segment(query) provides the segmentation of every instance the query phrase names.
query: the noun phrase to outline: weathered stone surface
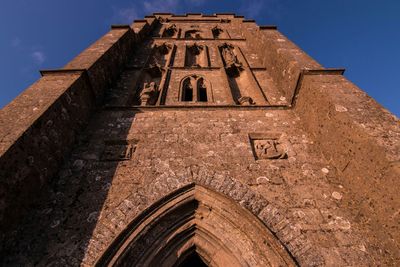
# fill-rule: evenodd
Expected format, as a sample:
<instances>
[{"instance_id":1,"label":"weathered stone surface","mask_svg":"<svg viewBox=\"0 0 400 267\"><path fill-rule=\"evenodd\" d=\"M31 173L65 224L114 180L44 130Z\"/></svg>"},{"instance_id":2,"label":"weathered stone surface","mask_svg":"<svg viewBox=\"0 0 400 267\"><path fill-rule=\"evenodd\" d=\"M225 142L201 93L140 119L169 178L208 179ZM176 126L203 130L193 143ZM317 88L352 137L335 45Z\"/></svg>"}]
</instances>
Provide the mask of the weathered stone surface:
<instances>
[{"instance_id":1,"label":"weathered stone surface","mask_svg":"<svg viewBox=\"0 0 400 267\"><path fill-rule=\"evenodd\" d=\"M197 253L206 264L221 266L258 266L298 264L304 266L358 266L379 265L392 266L400 264L400 204L397 192L399 187L400 133L399 121L342 76L341 71L324 69L274 28L257 26L254 22L232 14L174 16L170 14L155 14L128 26L117 26L60 70L43 72L44 76L0 112L0 185L1 265L12 266L78 266L91 266L114 259L122 266L128 258L151 266L156 256L163 259L166 266L183 262L188 254ZM128 243L120 240L130 240L126 256L115 252ZM179 241L183 244L178 252L172 249ZM171 250L176 257L166 256Z\"/></svg>"}]
</instances>

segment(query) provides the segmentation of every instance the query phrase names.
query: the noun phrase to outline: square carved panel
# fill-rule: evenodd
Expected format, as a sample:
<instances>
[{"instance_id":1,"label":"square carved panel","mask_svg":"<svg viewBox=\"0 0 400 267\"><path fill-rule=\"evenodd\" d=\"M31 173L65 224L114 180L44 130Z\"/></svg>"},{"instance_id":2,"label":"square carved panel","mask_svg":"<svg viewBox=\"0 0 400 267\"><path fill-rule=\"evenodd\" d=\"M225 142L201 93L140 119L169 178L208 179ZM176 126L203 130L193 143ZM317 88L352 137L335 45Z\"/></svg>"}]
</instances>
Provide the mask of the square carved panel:
<instances>
[{"instance_id":1,"label":"square carved panel","mask_svg":"<svg viewBox=\"0 0 400 267\"><path fill-rule=\"evenodd\" d=\"M265 160L286 159L287 155L286 149L284 145L280 140L280 135L276 134L258 133L250 133L249 136L250 141L253 153L256 160Z\"/></svg>"},{"instance_id":2,"label":"square carved panel","mask_svg":"<svg viewBox=\"0 0 400 267\"><path fill-rule=\"evenodd\" d=\"M107 140L109 141L105 141L105 146L102 155L101 160L106 161L122 161L131 159L134 152L136 148L136 144L131 140Z\"/></svg>"}]
</instances>

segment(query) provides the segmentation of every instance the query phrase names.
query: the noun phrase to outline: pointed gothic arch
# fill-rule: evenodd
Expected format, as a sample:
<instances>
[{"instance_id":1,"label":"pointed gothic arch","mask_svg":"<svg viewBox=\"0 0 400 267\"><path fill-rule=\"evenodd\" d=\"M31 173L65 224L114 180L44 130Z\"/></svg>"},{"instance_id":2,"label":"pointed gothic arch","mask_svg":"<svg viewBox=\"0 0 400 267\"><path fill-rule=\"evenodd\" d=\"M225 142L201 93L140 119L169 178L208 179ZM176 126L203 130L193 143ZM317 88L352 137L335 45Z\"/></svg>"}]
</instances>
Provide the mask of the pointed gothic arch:
<instances>
[{"instance_id":1,"label":"pointed gothic arch","mask_svg":"<svg viewBox=\"0 0 400 267\"><path fill-rule=\"evenodd\" d=\"M114 241L97 263L97 266L180 266L193 259L208 266L296 266L296 263L279 241L257 217L234 201L226 196L204 187L193 183L179 189L156 202L131 222L128 226Z\"/></svg>"},{"instance_id":2,"label":"pointed gothic arch","mask_svg":"<svg viewBox=\"0 0 400 267\"><path fill-rule=\"evenodd\" d=\"M180 85L179 97L178 101L187 102L207 102L209 103L214 101L211 83L201 75L194 74L186 76L181 80Z\"/></svg>"}]
</instances>

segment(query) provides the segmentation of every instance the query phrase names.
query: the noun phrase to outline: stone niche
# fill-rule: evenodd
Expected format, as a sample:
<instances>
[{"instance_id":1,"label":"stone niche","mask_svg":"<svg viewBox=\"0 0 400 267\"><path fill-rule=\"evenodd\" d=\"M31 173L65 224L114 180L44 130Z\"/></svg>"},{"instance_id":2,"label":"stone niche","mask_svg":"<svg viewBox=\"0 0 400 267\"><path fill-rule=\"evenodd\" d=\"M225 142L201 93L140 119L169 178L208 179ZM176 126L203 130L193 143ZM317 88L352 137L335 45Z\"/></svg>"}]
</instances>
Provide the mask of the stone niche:
<instances>
[{"instance_id":1,"label":"stone niche","mask_svg":"<svg viewBox=\"0 0 400 267\"><path fill-rule=\"evenodd\" d=\"M162 34L162 37L167 38L177 38L179 34L179 31L176 25L174 24L172 24L165 28Z\"/></svg>"},{"instance_id":2,"label":"stone niche","mask_svg":"<svg viewBox=\"0 0 400 267\"><path fill-rule=\"evenodd\" d=\"M240 47L227 43L223 43L225 44L219 46L219 51L224 65L224 69L228 78L229 86L232 96L234 100L237 105L265 105L267 101L253 75L251 70L246 62L245 56L243 54Z\"/></svg>"},{"instance_id":3,"label":"stone niche","mask_svg":"<svg viewBox=\"0 0 400 267\"><path fill-rule=\"evenodd\" d=\"M287 151L286 147L281 139L280 134L274 133L249 133L249 138L252 149L253 154L256 160L268 160L287 159Z\"/></svg>"},{"instance_id":4,"label":"stone niche","mask_svg":"<svg viewBox=\"0 0 400 267\"><path fill-rule=\"evenodd\" d=\"M229 77L239 77L242 71L243 71L243 67L242 63L238 60L237 53L237 52L234 46L230 44L225 43L225 44L219 47L219 48L225 68Z\"/></svg>"},{"instance_id":5,"label":"stone niche","mask_svg":"<svg viewBox=\"0 0 400 267\"><path fill-rule=\"evenodd\" d=\"M185 67L198 68L200 68L209 67L208 52L207 46L201 45L194 43L195 44L186 46L185 65Z\"/></svg>"},{"instance_id":6,"label":"stone niche","mask_svg":"<svg viewBox=\"0 0 400 267\"><path fill-rule=\"evenodd\" d=\"M246 89L250 84L247 73L244 70L243 64L239 61L235 47L232 45L226 43L219 47L219 49L224 66L225 71L227 75L231 92L236 104L243 105L252 105L256 104L252 98L248 94Z\"/></svg>"},{"instance_id":7,"label":"stone niche","mask_svg":"<svg viewBox=\"0 0 400 267\"><path fill-rule=\"evenodd\" d=\"M143 106L153 105L157 102L159 94L160 86L161 79L164 71L159 64L153 64L142 70L142 77L137 89L137 94L135 98L135 104L139 104Z\"/></svg>"},{"instance_id":8,"label":"stone niche","mask_svg":"<svg viewBox=\"0 0 400 267\"><path fill-rule=\"evenodd\" d=\"M154 46L152 50L152 54L149 61L149 65L159 65L162 67L166 67L169 57L173 47L173 45L165 43L164 43L157 45L158 44L154 45Z\"/></svg>"},{"instance_id":9,"label":"stone niche","mask_svg":"<svg viewBox=\"0 0 400 267\"><path fill-rule=\"evenodd\" d=\"M147 67L142 70L141 75L141 79L138 85L136 97L135 104L140 104L141 106L154 105L156 104L159 96L159 93L163 86L163 77L166 68L169 63L172 56L173 46L169 44L163 43L163 44L154 46L152 52L151 56L148 61Z\"/></svg>"},{"instance_id":10,"label":"stone niche","mask_svg":"<svg viewBox=\"0 0 400 267\"><path fill-rule=\"evenodd\" d=\"M192 30L187 30L185 33L184 37L187 39L201 39L203 38L201 30L195 29L190 29Z\"/></svg>"},{"instance_id":11,"label":"stone niche","mask_svg":"<svg viewBox=\"0 0 400 267\"><path fill-rule=\"evenodd\" d=\"M226 31L221 28L217 26L215 26L215 27L211 29L212 33L214 39L225 39L229 38L229 37Z\"/></svg>"}]
</instances>

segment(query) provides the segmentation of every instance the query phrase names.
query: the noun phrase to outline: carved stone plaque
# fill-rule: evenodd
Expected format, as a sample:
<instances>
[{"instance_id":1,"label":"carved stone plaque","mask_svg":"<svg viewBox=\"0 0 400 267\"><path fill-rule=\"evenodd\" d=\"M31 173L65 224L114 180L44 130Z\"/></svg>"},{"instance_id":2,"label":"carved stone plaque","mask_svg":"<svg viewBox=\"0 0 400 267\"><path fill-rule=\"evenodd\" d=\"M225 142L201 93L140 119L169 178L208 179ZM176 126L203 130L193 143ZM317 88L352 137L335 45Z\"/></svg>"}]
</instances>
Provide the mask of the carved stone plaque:
<instances>
[{"instance_id":1,"label":"carved stone plaque","mask_svg":"<svg viewBox=\"0 0 400 267\"><path fill-rule=\"evenodd\" d=\"M256 160L261 160L265 159L270 160L279 159L283 159L287 158L287 154L284 145L279 141L279 137L275 135L259 134L250 134L249 136L254 156Z\"/></svg>"},{"instance_id":2,"label":"carved stone plaque","mask_svg":"<svg viewBox=\"0 0 400 267\"><path fill-rule=\"evenodd\" d=\"M101 159L104 161L122 161L131 159L136 147L131 141L125 140L113 140L111 141L106 141L105 144L104 150Z\"/></svg>"}]
</instances>

